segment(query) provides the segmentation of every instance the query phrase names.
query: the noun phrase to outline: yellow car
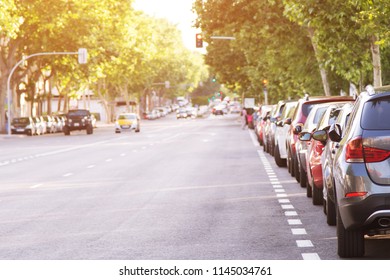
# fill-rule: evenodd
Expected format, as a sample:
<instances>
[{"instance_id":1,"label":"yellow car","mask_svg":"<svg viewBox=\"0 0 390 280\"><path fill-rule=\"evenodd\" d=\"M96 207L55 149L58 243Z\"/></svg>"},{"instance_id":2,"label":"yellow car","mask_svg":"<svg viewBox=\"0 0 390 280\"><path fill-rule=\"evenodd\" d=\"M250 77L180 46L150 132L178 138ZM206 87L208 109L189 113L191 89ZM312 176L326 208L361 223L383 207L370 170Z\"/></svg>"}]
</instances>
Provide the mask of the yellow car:
<instances>
[{"instance_id":1,"label":"yellow car","mask_svg":"<svg viewBox=\"0 0 390 280\"><path fill-rule=\"evenodd\" d=\"M117 118L115 124L115 131L116 133L120 133L127 130L129 131L133 130L136 132L140 132L140 120L139 116L135 113L121 113Z\"/></svg>"}]
</instances>

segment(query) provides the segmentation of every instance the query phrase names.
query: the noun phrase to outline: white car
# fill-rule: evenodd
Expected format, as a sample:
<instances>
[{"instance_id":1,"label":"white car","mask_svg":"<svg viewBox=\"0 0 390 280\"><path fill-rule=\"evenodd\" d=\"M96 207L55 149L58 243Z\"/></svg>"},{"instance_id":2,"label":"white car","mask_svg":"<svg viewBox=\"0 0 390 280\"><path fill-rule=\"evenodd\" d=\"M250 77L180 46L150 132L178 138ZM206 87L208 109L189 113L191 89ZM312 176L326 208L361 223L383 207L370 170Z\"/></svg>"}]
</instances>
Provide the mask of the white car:
<instances>
[{"instance_id":1,"label":"white car","mask_svg":"<svg viewBox=\"0 0 390 280\"><path fill-rule=\"evenodd\" d=\"M291 124L291 120L298 102L288 102L283 109L281 116L281 120L277 122L276 126L275 135L274 156L276 164L280 167L286 166L287 153L286 140L288 133L289 128Z\"/></svg>"},{"instance_id":2,"label":"white car","mask_svg":"<svg viewBox=\"0 0 390 280\"><path fill-rule=\"evenodd\" d=\"M115 124L115 131L116 133L120 133L123 131L130 131L134 130L136 132L140 132L140 120L139 116L135 113L121 113L117 118Z\"/></svg>"}]
</instances>

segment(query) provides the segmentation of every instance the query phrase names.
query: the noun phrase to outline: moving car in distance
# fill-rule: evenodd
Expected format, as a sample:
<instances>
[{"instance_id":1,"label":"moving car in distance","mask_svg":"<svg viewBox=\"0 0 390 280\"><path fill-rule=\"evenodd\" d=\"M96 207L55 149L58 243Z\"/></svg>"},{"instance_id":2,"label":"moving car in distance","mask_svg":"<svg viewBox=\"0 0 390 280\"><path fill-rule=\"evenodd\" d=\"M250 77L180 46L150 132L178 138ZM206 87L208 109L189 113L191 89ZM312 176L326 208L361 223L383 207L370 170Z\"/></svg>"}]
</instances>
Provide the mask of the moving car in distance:
<instances>
[{"instance_id":1,"label":"moving car in distance","mask_svg":"<svg viewBox=\"0 0 390 280\"><path fill-rule=\"evenodd\" d=\"M66 116L65 124L63 128L63 131L65 135L70 135L70 132L73 131L78 130L80 131L85 129L87 134L92 134L93 132L93 127L91 115L90 111L85 109L72 109L74 110L69 110Z\"/></svg>"},{"instance_id":2,"label":"moving car in distance","mask_svg":"<svg viewBox=\"0 0 390 280\"><path fill-rule=\"evenodd\" d=\"M116 133L120 133L123 131L130 131L134 130L136 132L140 132L140 120L139 116L135 113L121 113L117 118L115 124L115 131Z\"/></svg>"}]
</instances>

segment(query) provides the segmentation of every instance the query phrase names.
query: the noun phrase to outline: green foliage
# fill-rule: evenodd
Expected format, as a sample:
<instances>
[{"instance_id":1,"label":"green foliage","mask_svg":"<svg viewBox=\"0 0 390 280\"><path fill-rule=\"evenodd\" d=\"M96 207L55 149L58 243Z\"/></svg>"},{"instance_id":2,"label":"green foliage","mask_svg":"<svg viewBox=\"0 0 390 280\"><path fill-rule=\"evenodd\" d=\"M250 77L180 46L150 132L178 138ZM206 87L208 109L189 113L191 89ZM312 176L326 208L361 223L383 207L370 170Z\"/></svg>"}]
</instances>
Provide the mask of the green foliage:
<instances>
[{"instance_id":1,"label":"green foliage","mask_svg":"<svg viewBox=\"0 0 390 280\"><path fill-rule=\"evenodd\" d=\"M49 67L55 75L54 80L62 94L71 94L86 87L99 92L109 101L124 94L133 98L140 98L146 88L150 88L155 83L170 81L172 88L164 91L168 98L188 90L188 85L196 84L208 74L202 58L186 49L181 41L181 35L176 26L162 19L153 18L133 9L131 0L91 0L85 1L63 0L4 0L0 5L0 76L1 80L0 97L0 114L4 116L5 82L10 69L25 55L43 52L76 52L80 47L87 48L89 57L87 65L78 65L76 56L57 56L37 57L28 61L27 67L22 69L12 78L15 86L26 73ZM4 118L1 124L4 128Z\"/></svg>"},{"instance_id":2,"label":"green foliage","mask_svg":"<svg viewBox=\"0 0 390 280\"><path fill-rule=\"evenodd\" d=\"M323 95L323 88L319 68L325 69L328 74L328 81L332 94L338 94L341 90L348 91L349 82L360 84L373 83L373 53L371 49L374 37L382 53L382 73L384 82L388 81L390 6L387 0L372 1L368 0L357 1L353 0L340 1L336 3L332 0L317 1L309 0L196 0L193 7L198 15L197 26L203 30L204 39L209 45L207 49L206 61L227 85L234 85L248 96L260 96L262 91L261 81L266 78L269 82L268 89L271 102L276 102L279 98L297 97L307 93L314 95ZM211 39L213 35L233 36L237 39L231 42Z\"/></svg>"}]
</instances>

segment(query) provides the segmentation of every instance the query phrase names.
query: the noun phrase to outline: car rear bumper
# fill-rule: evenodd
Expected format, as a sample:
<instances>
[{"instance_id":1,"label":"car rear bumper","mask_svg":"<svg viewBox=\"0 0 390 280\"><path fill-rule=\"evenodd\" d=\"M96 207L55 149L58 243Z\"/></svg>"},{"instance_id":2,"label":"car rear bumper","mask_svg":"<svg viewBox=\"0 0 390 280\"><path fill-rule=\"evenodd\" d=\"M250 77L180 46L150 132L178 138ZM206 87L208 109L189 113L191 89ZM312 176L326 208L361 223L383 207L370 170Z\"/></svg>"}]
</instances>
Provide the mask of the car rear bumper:
<instances>
[{"instance_id":1,"label":"car rear bumper","mask_svg":"<svg viewBox=\"0 0 390 280\"><path fill-rule=\"evenodd\" d=\"M368 229L373 228L382 228L378 223L379 219L384 218L390 218L390 193L386 193L384 194L379 194L366 196L365 198L358 197L350 198L342 198L339 202L339 208L343 223L346 229L350 229L359 228L363 227Z\"/></svg>"}]
</instances>

